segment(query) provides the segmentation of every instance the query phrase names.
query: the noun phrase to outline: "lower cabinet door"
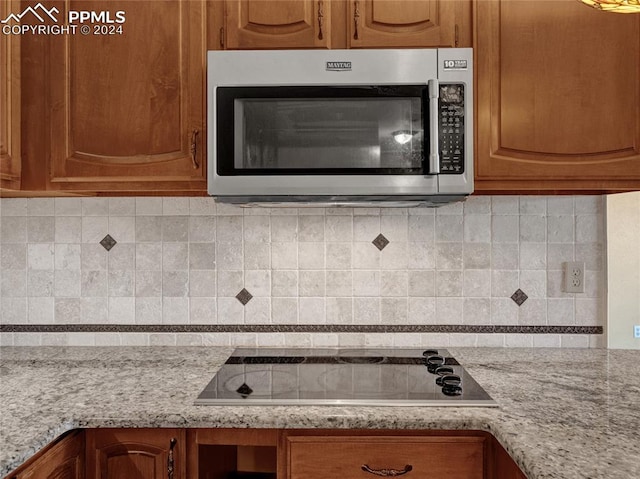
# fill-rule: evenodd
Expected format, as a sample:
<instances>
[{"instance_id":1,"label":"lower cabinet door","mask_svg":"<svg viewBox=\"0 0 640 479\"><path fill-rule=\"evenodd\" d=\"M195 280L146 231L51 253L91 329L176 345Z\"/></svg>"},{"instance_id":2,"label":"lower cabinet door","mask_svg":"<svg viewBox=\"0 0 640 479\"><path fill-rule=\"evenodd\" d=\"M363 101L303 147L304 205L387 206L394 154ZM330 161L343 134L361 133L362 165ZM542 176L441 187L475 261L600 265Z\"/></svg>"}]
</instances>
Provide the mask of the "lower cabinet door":
<instances>
[{"instance_id":1,"label":"lower cabinet door","mask_svg":"<svg viewBox=\"0 0 640 479\"><path fill-rule=\"evenodd\" d=\"M13 475L6 476L10 479L85 479L84 460L84 435L82 431L74 431L49 448L32 463Z\"/></svg>"},{"instance_id":2,"label":"lower cabinet door","mask_svg":"<svg viewBox=\"0 0 640 479\"><path fill-rule=\"evenodd\" d=\"M92 429L87 431L86 448L87 477L93 479L184 479L186 475L185 430L175 429Z\"/></svg>"},{"instance_id":3,"label":"lower cabinet door","mask_svg":"<svg viewBox=\"0 0 640 479\"><path fill-rule=\"evenodd\" d=\"M328 478L355 479L372 479L376 477L388 477L403 476L407 479L445 478L450 479L481 479L485 476L483 460L485 439L481 437L436 436L428 437L390 436L363 436L355 437L333 436L288 436L287 441L287 461L288 479L324 479Z\"/></svg>"}]
</instances>

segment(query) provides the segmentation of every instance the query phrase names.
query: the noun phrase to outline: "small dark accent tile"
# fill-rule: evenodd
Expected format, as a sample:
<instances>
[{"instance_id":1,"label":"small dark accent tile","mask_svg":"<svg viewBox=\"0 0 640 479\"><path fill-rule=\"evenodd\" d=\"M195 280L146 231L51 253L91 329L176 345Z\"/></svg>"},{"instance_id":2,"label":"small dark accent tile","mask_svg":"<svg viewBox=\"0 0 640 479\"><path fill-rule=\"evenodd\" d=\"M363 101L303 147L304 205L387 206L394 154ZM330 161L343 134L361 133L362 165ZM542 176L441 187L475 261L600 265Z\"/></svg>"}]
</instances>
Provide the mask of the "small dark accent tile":
<instances>
[{"instance_id":1,"label":"small dark accent tile","mask_svg":"<svg viewBox=\"0 0 640 479\"><path fill-rule=\"evenodd\" d=\"M115 239L113 238L108 234L100 241L100 244L108 251L110 251L117 243Z\"/></svg>"},{"instance_id":2,"label":"small dark accent tile","mask_svg":"<svg viewBox=\"0 0 640 479\"><path fill-rule=\"evenodd\" d=\"M380 234L371 242L381 251L389 244L389 241L384 235Z\"/></svg>"},{"instance_id":3,"label":"small dark accent tile","mask_svg":"<svg viewBox=\"0 0 640 479\"><path fill-rule=\"evenodd\" d=\"M521 289L517 289L510 298L519 306L521 306L528 298L528 297Z\"/></svg>"},{"instance_id":4,"label":"small dark accent tile","mask_svg":"<svg viewBox=\"0 0 640 479\"><path fill-rule=\"evenodd\" d=\"M246 305L253 297L249 291L244 288L236 295L236 299L237 299L244 305Z\"/></svg>"}]
</instances>

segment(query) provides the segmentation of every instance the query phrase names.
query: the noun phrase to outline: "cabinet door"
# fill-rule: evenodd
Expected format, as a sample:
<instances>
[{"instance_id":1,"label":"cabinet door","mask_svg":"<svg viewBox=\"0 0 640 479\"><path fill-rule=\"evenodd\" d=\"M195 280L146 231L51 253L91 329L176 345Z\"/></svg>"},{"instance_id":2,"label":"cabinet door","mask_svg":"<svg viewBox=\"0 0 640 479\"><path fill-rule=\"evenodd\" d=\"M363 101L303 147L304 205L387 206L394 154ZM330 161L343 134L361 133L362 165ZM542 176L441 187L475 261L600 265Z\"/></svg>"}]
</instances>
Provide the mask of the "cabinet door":
<instances>
[{"instance_id":1,"label":"cabinet door","mask_svg":"<svg viewBox=\"0 0 640 479\"><path fill-rule=\"evenodd\" d=\"M573 0L538 1L532 0L502 0L493 2L477 2L476 53L477 107L476 189L490 191L555 190L608 190L640 188L640 16L609 14L589 8Z\"/></svg>"},{"instance_id":2,"label":"cabinet door","mask_svg":"<svg viewBox=\"0 0 640 479\"><path fill-rule=\"evenodd\" d=\"M471 5L470 1L454 0L349 0L348 42L351 48L390 47L439 47L470 46L470 13Z\"/></svg>"},{"instance_id":3,"label":"cabinet door","mask_svg":"<svg viewBox=\"0 0 640 479\"><path fill-rule=\"evenodd\" d=\"M224 47L228 49L309 48L326 48L330 47L331 25L330 19L332 0L226 0L225 5Z\"/></svg>"},{"instance_id":4,"label":"cabinet door","mask_svg":"<svg viewBox=\"0 0 640 479\"><path fill-rule=\"evenodd\" d=\"M50 95L50 188L64 190L112 191L205 190L204 141L204 59L205 51L203 30L204 2L183 0L125 1L115 0L102 5L115 18L118 11L125 12L125 23L108 25L97 34L93 24L87 35L58 35L51 38L48 71ZM68 10L95 11L95 2L67 0L56 4L62 13ZM122 28L122 33L108 34L112 28Z\"/></svg>"},{"instance_id":5,"label":"cabinet door","mask_svg":"<svg viewBox=\"0 0 640 479\"><path fill-rule=\"evenodd\" d=\"M287 479L324 479L332 477L338 477L346 479L372 479L378 475L393 476L407 474L407 478L413 477L420 478L441 477L451 479L484 479L484 437L450 437L446 436L428 437L394 436L393 437L371 436L348 437L342 436L288 436L287 441Z\"/></svg>"},{"instance_id":6,"label":"cabinet door","mask_svg":"<svg viewBox=\"0 0 640 479\"><path fill-rule=\"evenodd\" d=\"M50 448L31 464L14 476L9 476L10 478L21 479L84 479L84 436L82 432L78 431L66 436Z\"/></svg>"},{"instance_id":7,"label":"cabinet door","mask_svg":"<svg viewBox=\"0 0 640 479\"><path fill-rule=\"evenodd\" d=\"M20 53L19 35L12 35L0 34L0 189L19 189L21 169L20 144ZM0 18L4 19L11 13L20 12L18 0L3 0L0 4Z\"/></svg>"},{"instance_id":8,"label":"cabinet door","mask_svg":"<svg viewBox=\"0 0 640 479\"><path fill-rule=\"evenodd\" d=\"M183 430L177 429L93 429L87 431L86 457L87 465L87 476L96 479L184 479L186 475L185 435Z\"/></svg>"}]
</instances>

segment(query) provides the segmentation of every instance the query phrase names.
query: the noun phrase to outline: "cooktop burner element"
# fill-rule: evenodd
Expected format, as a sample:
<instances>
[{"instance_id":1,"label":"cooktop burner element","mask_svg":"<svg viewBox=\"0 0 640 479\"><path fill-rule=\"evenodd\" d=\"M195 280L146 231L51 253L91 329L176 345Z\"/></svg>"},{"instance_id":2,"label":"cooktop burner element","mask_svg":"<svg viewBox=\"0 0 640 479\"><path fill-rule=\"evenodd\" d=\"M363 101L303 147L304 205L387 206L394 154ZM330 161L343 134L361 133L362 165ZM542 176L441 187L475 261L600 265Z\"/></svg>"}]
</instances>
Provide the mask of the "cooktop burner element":
<instances>
[{"instance_id":1,"label":"cooktop burner element","mask_svg":"<svg viewBox=\"0 0 640 479\"><path fill-rule=\"evenodd\" d=\"M381 406L478 406L496 407L497 404L451 355L446 349L295 349L239 348L226 361L195 401L195 405L348 405Z\"/></svg>"}]
</instances>

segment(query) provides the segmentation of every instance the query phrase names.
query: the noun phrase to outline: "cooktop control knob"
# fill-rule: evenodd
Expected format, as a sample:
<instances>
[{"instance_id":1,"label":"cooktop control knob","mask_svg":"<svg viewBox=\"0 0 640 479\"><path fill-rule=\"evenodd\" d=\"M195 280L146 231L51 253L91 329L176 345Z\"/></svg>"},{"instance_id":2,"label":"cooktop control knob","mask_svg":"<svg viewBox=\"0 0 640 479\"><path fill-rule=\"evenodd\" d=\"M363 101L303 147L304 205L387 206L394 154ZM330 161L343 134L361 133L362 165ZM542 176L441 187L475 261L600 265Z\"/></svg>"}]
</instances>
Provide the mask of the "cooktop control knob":
<instances>
[{"instance_id":1,"label":"cooktop control knob","mask_svg":"<svg viewBox=\"0 0 640 479\"><path fill-rule=\"evenodd\" d=\"M427 368L429 372L435 374L436 369L441 366L445 364L445 358L442 356L438 355L434 355L426 358L426 362Z\"/></svg>"}]
</instances>

